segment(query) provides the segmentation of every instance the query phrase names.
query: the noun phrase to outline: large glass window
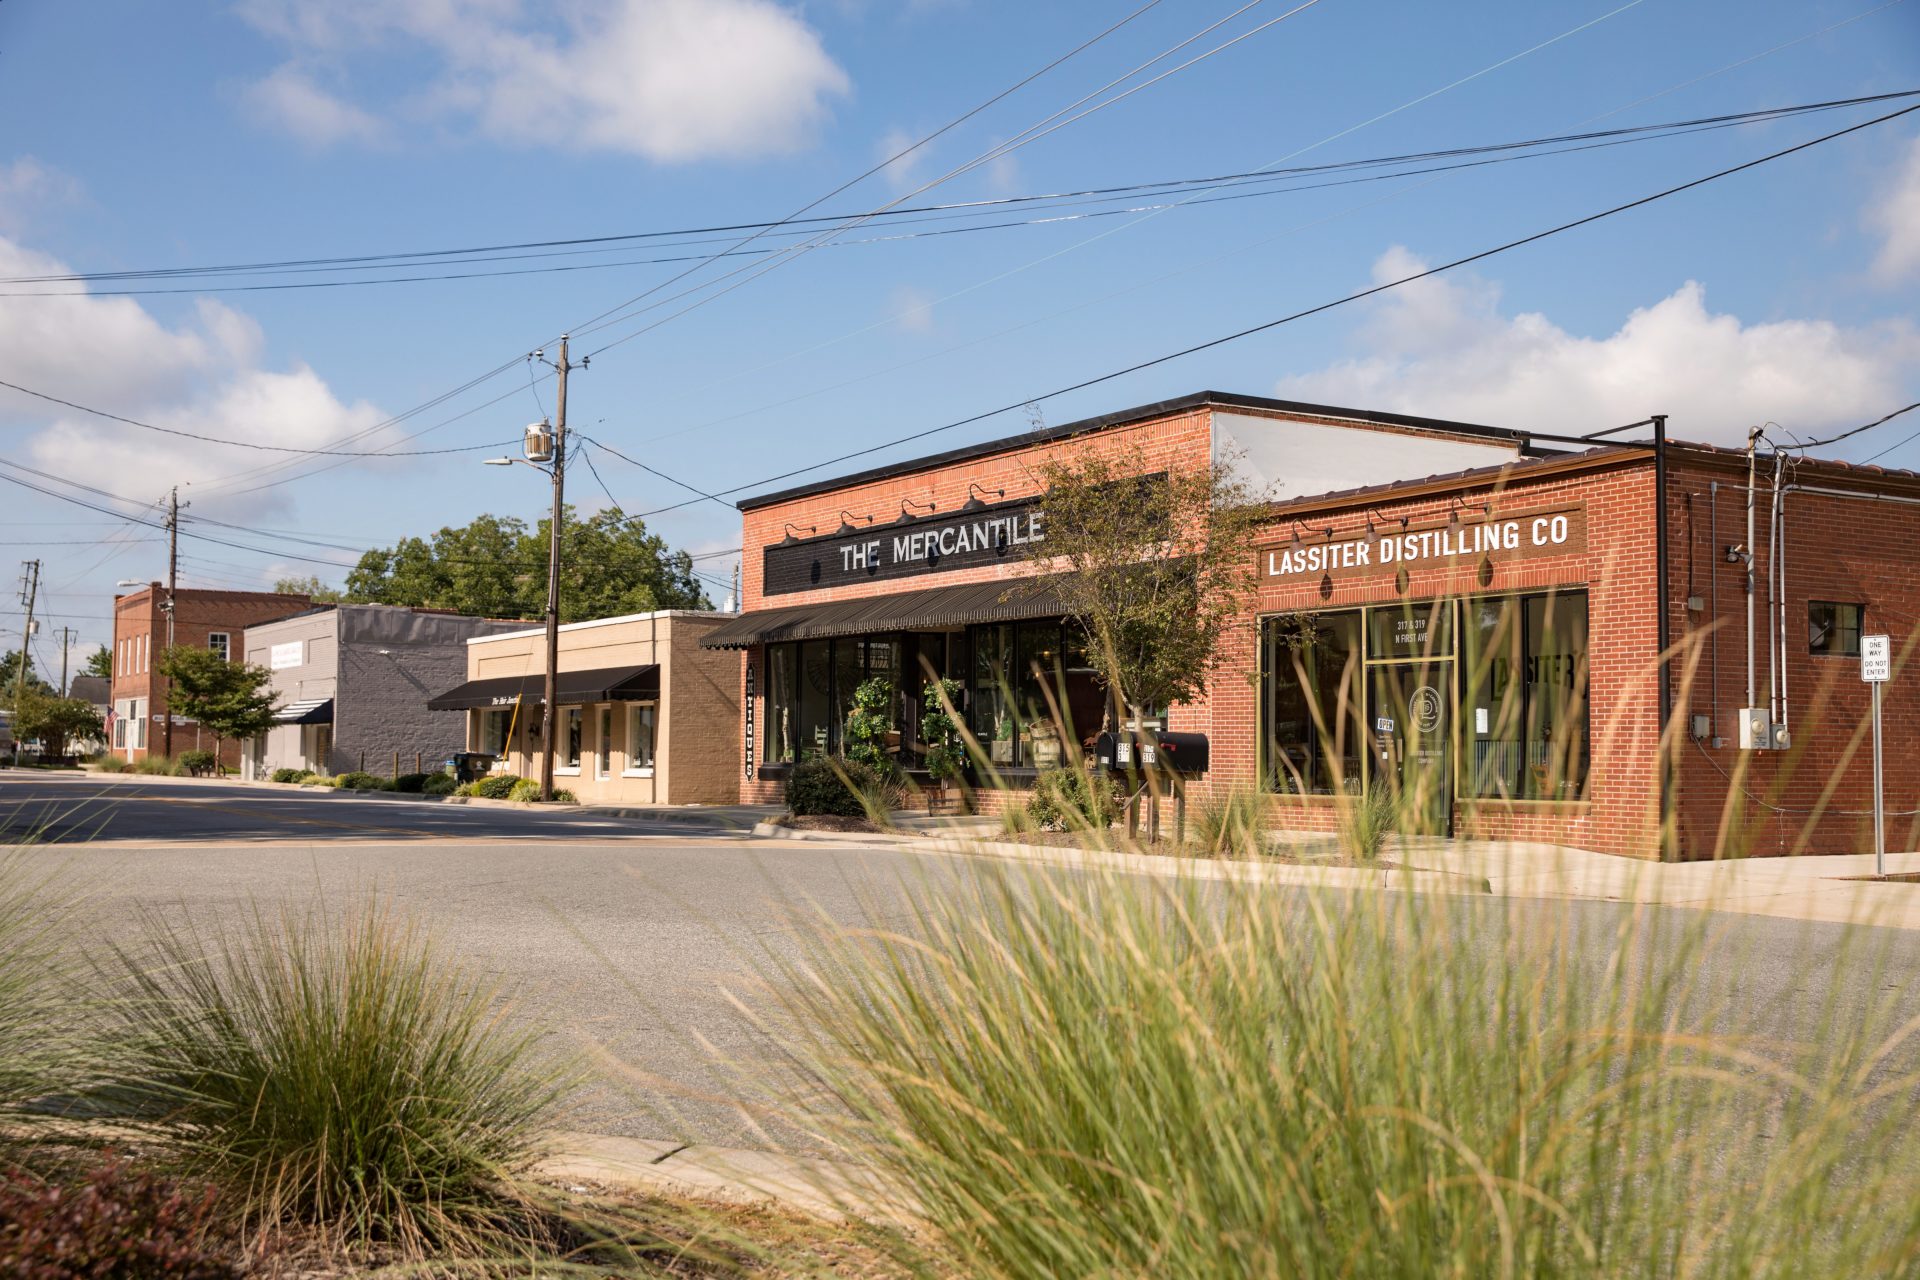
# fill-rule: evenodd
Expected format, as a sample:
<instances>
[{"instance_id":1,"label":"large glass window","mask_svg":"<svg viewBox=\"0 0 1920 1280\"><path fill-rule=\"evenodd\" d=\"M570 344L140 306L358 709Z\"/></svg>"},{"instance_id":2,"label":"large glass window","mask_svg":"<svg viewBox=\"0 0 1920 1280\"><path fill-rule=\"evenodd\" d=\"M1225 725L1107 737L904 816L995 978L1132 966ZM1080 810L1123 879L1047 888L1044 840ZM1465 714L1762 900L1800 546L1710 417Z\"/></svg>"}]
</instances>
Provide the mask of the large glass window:
<instances>
[{"instance_id":1,"label":"large glass window","mask_svg":"<svg viewBox=\"0 0 1920 1280\"><path fill-rule=\"evenodd\" d=\"M514 714L511 709L482 710L479 714L479 727L475 750L503 758L507 753L508 737Z\"/></svg>"},{"instance_id":2,"label":"large glass window","mask_svg":"<svg viewBox=\"0 0 1920 1280\"><path fill-rule=\"evenodd\" d=\"M559 767L577 771L581 765L583 730L583 711L579 706L561 709L561 723L559 727Z\"/></svg>"},{"instance_id":3,"label":"large glass window","mask_svg":"<svg viewBox=\"0 0 1920 1280\"><path fill-rule=\"evenodd\" d=\"M1864 605L1823 601L1810 601L1808 607L1809 653L1818 656L1859 657L1861 650L1860 643L1863 627Z\"/></svg>"},{"instance_id":4,"label":"large glass window","mask_svg":"<svg viewBox=\"0 0 1920 1280\"><path fill-rule=\"evenodd\" d=\"M1376 660L1399 660L1446 656L1452 652L1452 610L1450 600L1431 600L1368 609L1368 658Z\"/></svg>"},{"instance_id":5,"label":"large glass window","mask_svg":"<svg viewBox=\"0 0 1920 1280\"><path fill-rule=\"evenodd\" d=\"M797 694L796 670L797 646L790 644L770 645L766 652L766 726L763 759L766 764L791 764L796 758Z\"/></svg>"},{"instance_id":6,"label":"large glass window","mask_svg":"<svg viewBox=\"0 0 1920 1280\"><path fill-rule=\"evenodd\" d=\"M832 707L832 645L829 640L801 642L798 651L798 693L796 732L796 742L799 758L828 754L834 749Z\"/></svg>"},{"instance_id":7,"label":"large glass window","mask_svg":"<svg viewBox=\"0 0 1920 1280\"><path fill-rule=\"evenodd\" d=\"M1524 597L1473 599L1463 604L1462 735L1467 745L1467 764L1462 782L1464 795L1533 799L1578 798L1584 791L1589 755L1587 597L1582 593L1551 593Z\"/></svg>"},{"instance_id":8,"label":"large glass window","mask_svg":"<svg viewBox=\"0 0 1920 1280\"><path fill-rule=\"evenodd\" d=\"M654 768L656 706L652 703L630 705L628 712L628 725L626 770L630 772L649 772Z\"/></svg>"},{"instance_id":9,"label":"large glass window","mask_svg":"<svg viewBox=\"0 0 1920 1280\"><path fill-rule=\"evenodd\" d=\"M1363 786L1362 750L1367 739L1363 719L1362 616L1359 611L1279 616L1262 622L1266 783L1273 790L1311 794L1355 793Z\"/></svg>"},{"instance_id":10,"label":"large glass window","mask_svg":"<svg viewBox=\"0 0 1920 1280\"><path fill-rule=\"evenodd\" d=\"M1014 677L1014 631L1011 625L999 624L974 628L971 688L971 728L976 738L985 746L990 764L1014 765L1018 726L1011 700Z\"/></svg>"},{"instance_id":11,"label":"large glass window","mask_svg":"<svg viewBox=\"0 0 1920 1280\"><path fill-rule=\"evenodd\" d=\"M611 777L613 750L613 711L610 705L599 709L597 718L596 753L596 776L603 779Z\"/></svg>"}]
</instances>

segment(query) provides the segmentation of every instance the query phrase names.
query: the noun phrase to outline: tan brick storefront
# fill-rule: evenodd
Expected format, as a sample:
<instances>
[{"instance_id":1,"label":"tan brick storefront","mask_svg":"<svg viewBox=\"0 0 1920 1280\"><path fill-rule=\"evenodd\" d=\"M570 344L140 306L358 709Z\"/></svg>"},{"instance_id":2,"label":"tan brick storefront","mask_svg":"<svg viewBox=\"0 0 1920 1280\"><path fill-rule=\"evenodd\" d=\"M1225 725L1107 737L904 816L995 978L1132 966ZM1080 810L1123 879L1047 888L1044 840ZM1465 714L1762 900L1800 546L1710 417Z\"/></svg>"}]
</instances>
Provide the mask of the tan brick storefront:
<instances>
[{"instance_id":1,"label":"tan brick storefront","mask_svg":"<svg viewBox=\"0 0 1920 1280\"><path fill-rule=\"evenodd\" d=\"M1213 769L1199 787L1263 784L1291 827L1331 828L1353 783L1325 784L1323 757L1345 754L1354 777L1407 768L1438 778L1433 828L1462 835L1549 841L1631 856L1658 856L1663 804L1679 830L1666 855L1705 858L1735 847L1756 852L1860 850L1868 828L1859 664L1841 642L1816 652L1808 622L1840 611L1842 642L1865 629L1890 633L1900 655L1920 609L1920 504L1920 476L1803 461L1783 502L1784 585L1770 573L1764 474L1755 571L1759 707L1785 692L1790 748L1741 752L1735 742L1736 711L1747 705L1745 573L1747 479L1745 455L1675 444L1667 448L1668 582L1659 583L1654 451L1640 446L1567 447L1553 437L1393 415L1207 393L743 502L743 617L714 634L740 651L744 722L734 737L742 799L779 800L789 759L835 746L848 688L870 672L904 677L930 652L967 684L973 731L989 744L1000 713L976 675L987 652L1050 655L1071 641L1036 611L994 613L966 588L1031 574L1022 542L1043 532L1036 471L1050 458L1086 451L1129 460L1143 476L1226 458L1277 496L1268 530L1248 552L1264 566L1256 607L1232 635L1204 702L1171 708L1165 728L1209 735ZM1350 740L1285 727L1284 689L1294 664L1278 640L1306 616L1354 641ZM1888 696L1889 809L1920 808L1920 693L1895 680ZM1052 761L1020 728L999 772L1016 787ZM1663 771L1658 608L1669 610L1671 720ZM1505 723L1524 704L1528 726L1554 722L1567 757ZM1892 843L1911 848L1920 826L1906 813L1889 822ZM901 699L902 761L910 765L912 689ZM1390 651L1417 631L1430 647L1423 655ZM1407 736L1423 715L1428 737Z\"/></svg>"}]
</instances>

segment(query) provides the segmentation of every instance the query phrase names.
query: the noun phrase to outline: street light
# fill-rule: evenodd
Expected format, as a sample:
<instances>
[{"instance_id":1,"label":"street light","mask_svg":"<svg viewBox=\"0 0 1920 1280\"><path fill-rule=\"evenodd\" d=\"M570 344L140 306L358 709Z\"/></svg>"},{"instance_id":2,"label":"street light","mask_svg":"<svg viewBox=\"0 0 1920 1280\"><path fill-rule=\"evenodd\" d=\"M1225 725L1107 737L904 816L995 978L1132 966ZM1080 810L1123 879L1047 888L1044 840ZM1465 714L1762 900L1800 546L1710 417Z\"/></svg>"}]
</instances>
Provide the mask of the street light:
<instances>
[{"instance_id":1,"label":"street light","mask_svg":"<svg viewBox=\"0 0 1920 1280\"><path fill-rule=\"evenodd\" d=\"M571 367L568 354L568 336L560 336L558 361L551 363L557 374L555 416L550 431L545 421L527 426L524 443L525 458L503 457L483 460L485 465L510 466L518 462L550 476L553 491L549 546L549 574L546 613L546 654L542 732L540 798L544 803L552 800L557 717L557 682L560 555L563 512L568 374Z\"/></svg>"}]
</instances>

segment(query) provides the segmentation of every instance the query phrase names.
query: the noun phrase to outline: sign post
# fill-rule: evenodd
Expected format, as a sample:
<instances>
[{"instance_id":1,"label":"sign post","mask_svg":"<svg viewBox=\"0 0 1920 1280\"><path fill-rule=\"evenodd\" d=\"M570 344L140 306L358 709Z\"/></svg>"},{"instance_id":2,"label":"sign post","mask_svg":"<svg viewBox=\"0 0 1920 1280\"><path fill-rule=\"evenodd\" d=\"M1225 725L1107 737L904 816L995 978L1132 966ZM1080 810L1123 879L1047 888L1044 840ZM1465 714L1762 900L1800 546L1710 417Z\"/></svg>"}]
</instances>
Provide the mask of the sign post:
<instances>
[{"instance_id":1,"label":"sign post","mask_svg":"<svg viewBox=\"0 0 1920 1280\"><path fill-rule=\"evenodd\" d=\"M1873 770L1873 806L1876 877L1885 879L1885 840L1882 729L1882 686L1889 680L1891 672L1891 652L1890 637L1886 635L1861 636L1861 680L1870 684L1872 699Z\"/></svg>"}]
</instances>

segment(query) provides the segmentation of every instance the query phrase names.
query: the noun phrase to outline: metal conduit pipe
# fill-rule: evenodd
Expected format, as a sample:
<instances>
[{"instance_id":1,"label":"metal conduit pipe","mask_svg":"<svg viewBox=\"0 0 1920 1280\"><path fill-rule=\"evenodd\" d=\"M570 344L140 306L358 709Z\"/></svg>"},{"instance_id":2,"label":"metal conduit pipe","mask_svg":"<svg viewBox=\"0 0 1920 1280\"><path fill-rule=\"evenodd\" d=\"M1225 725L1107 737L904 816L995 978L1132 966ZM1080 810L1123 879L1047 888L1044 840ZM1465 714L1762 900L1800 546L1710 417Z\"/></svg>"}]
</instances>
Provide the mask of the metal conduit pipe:
<instances>
[{"instance_id":1,"label":"metal conduit pipe","mask_svg":"<svg viewBox=\"0 0 1920 1280\"><path fill-rule=\"evenodd\" d=\"M1743 706L1749 708L1756 706L1756 628L1754 566L1756 555L1755 487L1756 483L1756 452L1760 429L1755 427L1750 433L1747 449L1748 472L1747 476L1745 562L1744 587L1746 595L1746 697Z\"/></svg>"}]
</instances>

